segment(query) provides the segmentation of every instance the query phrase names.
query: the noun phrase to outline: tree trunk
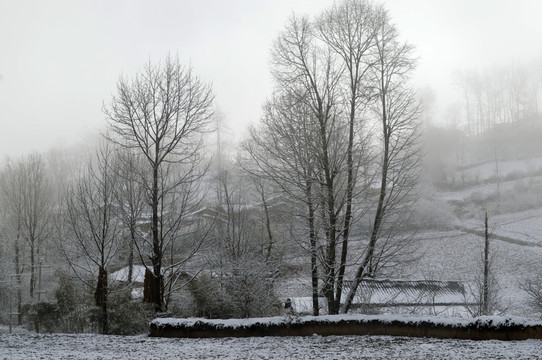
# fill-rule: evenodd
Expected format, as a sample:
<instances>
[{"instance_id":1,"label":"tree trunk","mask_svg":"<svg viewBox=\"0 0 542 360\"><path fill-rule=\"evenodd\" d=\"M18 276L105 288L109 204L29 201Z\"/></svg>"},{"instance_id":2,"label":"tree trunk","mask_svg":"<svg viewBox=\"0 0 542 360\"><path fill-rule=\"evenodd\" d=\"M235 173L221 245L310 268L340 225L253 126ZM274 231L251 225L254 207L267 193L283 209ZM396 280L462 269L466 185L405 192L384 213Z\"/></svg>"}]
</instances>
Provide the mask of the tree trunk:
<instances>
[{"instance_id":1,"label":"tree trunk","mask_svg":"<svg viewBox=\"0 0 542 360\"><path fill-rule=\"evenodd\" d=\"M354 131L354 126L356 102L355 103L356 95L356 87L351 85L352 91L352 96L350 104L349 135L349 139L347 151L347 193L344 226L342 234L342 247L337 282L337 291L336 298L340 306L342 298L342 294L348 249L348 244L352 214L352 205L354 181L353 174L353 153Z\"/></svg>"},{"instance_id":2,"label":"tree trunk","mask_svg":"<svg viewBox=\"0 0 542 360\"><path fill-rule=\"evenodd\" d=\"M335 298L336 266L336 225L337 225L335 209L334 178L332 174L329 157L329 149L326 126L323 111L320 110L319 119L320 117L320 140L322 143L322 158L325 181L325 186L327 214L326 234L327 242L326 254L324 267L325 271L323 294L327 298L328 306L328 314L337 314L339 309Z\"/></svg>"},{"instance_id":3,"label":"tree trunk","mask_svg":"<svg viewBox=\"0 0 542 360\"><path fill-rule=\"evenodd\" d=\"M144 282L144 292L143 299L144 297L144 302L152 304L157 304L159 301L162 305L162 299L156 299L157 296L162 296L163 292L162 293L163 285L163 278L156 278L153 271L151 271L147 268L145 271ZM156 291L156 284L158 284L160 291L158 294ZM158 311L155 306L155 311L159 312ZM161 307L161 311L163 311Z\"/></svg>"},{"instance_id":4,"label":"tree trunk","mask_svg":"<svg viewBox=\"0 0 542 360\"><path fill-rule=\"evenodd\" d=\"M158 166L154 166L153 171L153 180L152 203L152 225L153 251L152 262L154 275L151 282L152 290L152 299L147 299L149 303L155 303L155 312L162 312L163 310L161 286L161 264L162 258L161 243L159 233L159 215L158 182L159 177L158 170ZM156 150L158 152L158 145Z\"/></svg>"},{"instance_id":5,"label":"tree trunk","mask_svg":"<svg viewBox=\"0 0 542 360\"><path fill-rule=\"evenodd\" d=\"M14 246L15 248L15 273L17 288L17 302L18 324L20 325L22 322L22 271L20 263L20 250L19 243L20 239L19 234L17 234Z\"/></svg>"},{"instance_id":6,"label":"tree trunk","mask_svg":"<svg viewBox=\"0 0 542 360\"><path fill-rule=\"evenodd\" d=\"M31 239L30 244L30 266L31 270L30 285L30 290L29 288L30 293L30 297L33 299L34 298L35 278L35 265L34 267L35 261L35 244L34 239Z\"/></svg>"},{"instance_id":7,"label":"tree trunk","mask_svg":"<svg viewBox=\"0 0 542 360\"><path fill-rule=\"evenodd\" d=\"M135 235L135 224L131 224L130 227L130 241L129 245L128 262L128 277L127 281L131 286L133 279L134 255L134 250L136 238Z\"/></svg>"},{"instance_id":8,"label":"tree trunk","mask_svg":"<svg viewBox=\"0 0 542 360\"><path fill-rule=\"evenodd\" d=\"M108 275L106 270L104 267L100 267L99 270L96 289L95 294L95 302L96 306L100 308L100 318L99 322L101 327L102 334L108 334L108 309L107 305L108 291Z\"/></svg>"},{"instance_id":9,"label":"tree trunk","mask_svg":"<svg viewBox=\"0 0 542 360\"><path fill-rule=\"evenodd\" d=\"M341 313L347 313L349 310L358 287L362 280L365 274L367 266L373 258L375 248L383 218L385 215L385 201L387 190L387 176L389 164L389 145L391 135L389 129L386 107L386 95L384 91L381 96L382 112L382 119L384 146L381 179L381 188L370 239L364 258L358 268L345 302L341 307ZM381 88L384 88L383 83Z\"/></svg>"},{"instance_id":10,"label":"tree trunk","mask_svg":"<svg viewBox=\"0 0 542 360\"><path fill-rule=\"evenodd\" d=\"M272 251L273 243L273 235L271 229L271 225L269 211L264 192L263 185L261 185L261 197L263 208L264 208L265 222L268 238L268 246L267 246L265 258L266 262L270 261Z\"/></svg>"},{"instance_id":11,"label":"tree trunk","mask_svg":"<svg viewBox=\"0 0 542 360\"><path fill-rule=\"evenodd\" d=\"M488 216L486 211L485 216L485 235L484 258L484 271L483 286L482 309L481 308L482 315L488 315L489 309L488 303L489 299L489 246L488 223Z\"/></svg>"},{"instance_id":12,"label":"tree trunk","mask_svg":"<svg viewBox=\"0 0 542 360\"><path fill-rule=\"evenodd\" d=\"M313 314L315 316L319 316L319 310L318 277L317 259L316 236L314 226L314 210L312 202L312 189L310 181L307 183L306 192L308 208L308 215L309 235L311 258L311 278L312 292Z\"/></svg>"}]
</instances>

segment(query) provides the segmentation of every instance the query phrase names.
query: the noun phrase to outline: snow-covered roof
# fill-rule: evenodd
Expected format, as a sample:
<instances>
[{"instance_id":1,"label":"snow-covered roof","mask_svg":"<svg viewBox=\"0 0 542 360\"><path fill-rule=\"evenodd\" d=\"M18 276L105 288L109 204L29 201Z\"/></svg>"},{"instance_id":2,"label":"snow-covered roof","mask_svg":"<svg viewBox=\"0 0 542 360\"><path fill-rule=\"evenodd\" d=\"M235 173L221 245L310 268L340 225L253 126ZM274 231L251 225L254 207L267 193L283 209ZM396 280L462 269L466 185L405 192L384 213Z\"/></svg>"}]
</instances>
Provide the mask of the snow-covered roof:
<instances>
[{"instance_id":1,"label":"snow-covered roof","mask_svg":"<svg viewBox=\"0 0 542 360\"><path fill-rule=\"evenodd\" d=\"M429 305L462 305L469 302L464 283L456 281L421 280L413 281L380 279L365 279L358 288L353 303L356 304L368 304L382 306ZM342 301L351 287L351 281L345 281Z\"/></svg>"},{"instance_id":2,"label":"snow-covered roof","mask_svg":"<svg viewBox=\"0 0 542 360\"><path fill-rule=\"evenodd\" d=\"M111 281L128 282L129 268L128 266L116 271L109 275L110 282ZM139 283L144 283L145 271L146 267L141 265L134 265L132 275L132 282Z\"/></svg>"}]
</instances>

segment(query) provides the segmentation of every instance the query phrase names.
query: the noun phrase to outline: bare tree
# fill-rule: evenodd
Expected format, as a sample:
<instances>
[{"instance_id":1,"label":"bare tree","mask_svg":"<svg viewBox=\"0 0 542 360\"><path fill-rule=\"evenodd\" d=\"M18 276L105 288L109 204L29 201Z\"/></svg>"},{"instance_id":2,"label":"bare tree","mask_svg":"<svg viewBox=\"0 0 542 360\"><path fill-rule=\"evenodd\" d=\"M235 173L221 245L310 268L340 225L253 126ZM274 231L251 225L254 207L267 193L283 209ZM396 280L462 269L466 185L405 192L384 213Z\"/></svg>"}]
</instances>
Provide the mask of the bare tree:
<instances>
[{"instance_id":1,"label":"bare tree","mask_svg":"<svg viewBox=\"0 0 542 360\"><path fill-rule=\"evenodd\" d=\"M153 268L150 290L144 296L146 301L154 303L156 311L163 311L163 278L162 266L164 258L166 242L175 237L174 231L179 229L183 211L173 215L171 206L168 210L171 222L167 225L164 218L167 201L172 201L179 187L192 188L205 172L206 167L200 167L203 160L201 134L206 131L212 115L212 103L213 97L210 86L206 85L193 73L192 69L181 66L176 58L167 57L164 63L157 65L147 64L142 73L138 74L131 81L121 78L117 86L117 94L104 108L111 134L108 138L118 145L133 150L144 159L150 175L148 179L142 179L151 209L150 220L152 251L150 259ZM178 166L173 174L173 165Z\"/></svg>"},{"instance_id":2,"label":"bare tree","mask_svg":"<svg viewBox=\"0 0 542 360\"><path fill-rule=\"evenodd\" d=\"M21 164L22 176L21 180L23 185L21 197L22 203L22 236L29 245L30 251L30 265L31 269L30 286L30 295L33 299L36 285L36 277L37 263L39 262L41 246L48 235L49 230L50 208L51 200L49 192L49 188L45 172L44 164L40 155L31 155L28 159Z\"/></svg>"},{"instance_id":3,"label":"bare tree","mask_svg":"<svg viewBox=\"0 0 542 360\"><path fill-rule=\"evenodd\" d=\"M322 221L322 228L325 239L325 244L320 255L323 274L323 286L322 291L328 302L328 311L335 314L338 310L338 300L335 293L338 269L337 252L340 240L341 216L346 202L345 191L345 180L347 169L347 150L342 140L348 137L348 124L343 113L340 82L343 75L344 67L338 64L336 56L330 49L317 41L314 25L306 18L297 18L293 16L285 31L277 40L273 51L274 65L274 74L279 88L290 89L297 101L305 104L314 123L314 139L309 150L315 158L316 170L312 175L317 185L319 215Z\"/></svg>"},{"instance_id":4,"label":"bare tree","mask_svg":"<svg viewBox=\"0 0 542 360\"><path fill-rule=\"evenodd\" d=\"M488 225L488 216L486 211L484 217L484 228L483 235L484 243L479 260L475 265L476 272L473 281L469 285L469 295L473 298L468 301L474 303L474 305L467 306L467 310L473 317L485 315L491 315L497 313L503 313L507 306L504 302L501 295L499 285L495 273L495 267L497 263L497 254L491 245L491 232Z\"/></svg>"},{"instance_id":5,"label":"bare tree","mask_svg":"<svg viewBox=\"0 0 542 360\"><path fill-rule=\"evenodd\" d=\"M348 241L352 226L373 205L369 189L374 186L371 171L381 176L382 191L373 209L376 218L372 236L366 251L366 266L371 274L395 262L387 259L401 253L407 242L395 241L399 234L398 229L407 221L403 211L409 204L417 178L416 171L419 160L419 149L416 145L418 108L413 92L406 86L409 71L414 67L411 47L398 42L396 29L390 25L386 13L381 7L362 1L346 1L335 5L312 23L306 18L293 16L277 40L273 49L273 72L276 82L275 97L266 105L262 125L251 133L252 141L247 149L260 170L281 189L295 193L306 207L311 252L316 255L322 267L322 292L327 300L329 313L338 313L340 305L344 278L348 261L357 261L348 257ZM383 139L371 139L374 120L382 126ZM317 308L318 274L313 272L313 302ZM378 151L381 163L376 164L368 147L372 143ZM379 238L385 239L377 250L376 243Z\"/></svg>"},{"instance_id":6,"label":"bare tree","mask_svg":"<svg viewBox=\"0 0 542 360\"><path fill-rule=\"evenodd\" d=\"M275 277L279 274L280 254L276 246L273 252L272 239L272 232L268 212L257 203L249 183L241 179L244 174L233 175L225 172L221 175L222 195L223 203L216 208L213 236L215 244L210 260L211 267L219 274L220 287L223 291L223 298L231 312L229 316L242 317L264 316L276 313L278 303L274 291Z\"/></svg>"},{"instance_id":7,"label":"bare tree","mask_svg":"<svg viewBox=\"0 0 542 360\"><path fill-rule=\"evenodd\" d=\"M7 164L4 174L3 198L6 212L14 238L15 264L15 273L19 280L24 269L22 254L22 239L29 246L30 274L29 293L31 298L34 298L37 282L36 273L40 259L40 253L42 246L48 235L51 204L50 192L45 170L45 166L40 155L33 154L13 165Z\"/></svg>"},{"instance_id":8,"label":"bare tree","mask_svg":"<svg viewBox=\"0 0 542 360\"><path fill-rule=\"evenodd\" d=\"M488 219L488 215L486 211L484 221L485 233L484 231L485 236L484 247L484 258L483 262L484 266L483 277L483 289L482 293L483 293L481 306L481 310L483 315L488 315L489 307L489 295L490 291L489 278L490 267L489 250L489 246L490 242L489 242Z\"/></svg>"},{"instance_id":9,"label":"bare tree","mask_svg":"<svg viewBox=\"0 0 542 360\"><path fill-rule=\"evenodd\" d=\"M2 172L1 184L2 208L2 214L4 219L2 232L9 241L10 246L13 246L13 274L15 278L17 289L17 298L16 302L17 306L18 319L20 324L22 313L22 276L24 269L24 258L22 232L23 204L21 197L23 190L23 184L20 179L22 175L21 166L14 164L8 162Z\"/></svg>"},{"instance_id":10,"label":"bare tree","mask_svg":"<svg viewBox=\"0 0 542 360\"><path fill-rule=\"evenodd\" d=\"M108 299L110 291L107 270L122 248L121 235L122 228L121 223L117 217L117 209L115 205L114 186L116 180L112 168L112 150L106 145L99 149L95 162L91 161L86 169L83 169L80 176L68 191L66 199L65 212L65 219L67 226L66 232L60 242L60 247L71 268L80 279L88 286L95 289L95 305L100 308L100 316L99 321L102 333L107 334L109 330L108 317ZM92 283L96 275L97 281Z\"/></svg>"},{"instance_id":11,"label":"bare tree","mask_svg":"<svg viewBox=\"0 0 542 360\"><path fill-rule=\"evenodd\" d=\"M374 105L374 112L381 124L379 176L380 176L379 193L368 244L357 268L351 287L344 303L341 307L341 312L346 313L351 305L358 286L362 279L373 272L375 266L384 257L378 255L377 245L380 239L391 239L397 236L397 231L408 222L408 210L412 203L418 181L418 170L421 158L418 142L419 134L418 127L419 105L412 90L408 85L409 77L416 63L412 56L413 46L401 42L397 31L386 16L379 25L375 41L376 51L372 74L377 91L378 97ZM382 256L386 252L379 252ZM384 245L389 244L385 240Z\"/></svg>"},{"instance_id":12,"label":"bare tree","mask_svg":"<svg viewBox=\"0 0 542 360\"><path fill-rule=\"evenodd\" d=\"M316 210L318 205L316 194L317 183L315 178L316 168L316 158L312 152L313 145L316 134L316 129L312 121L311 112L305 104L298 102L294 94L278 94L264 105L264 113L259 127L250 129L250 141L244 144L244 148L249 158L240 164L246 171L275 185L277 194L284 194L295 204L301 204L292 208L282 209L289 216L301 220L308 235L307 245L303 240L301 246L307 249L310 255L313 310L314 315L319 315L319 290L317 230Z\"/></svg>"},{"instance_id":13,"label":"bare tree","mask_svg":"<svg viewBox=\"0 0 542 360\"><path fill-rule=\"evenodd\" d=\"M114 185L114 194L117 205L118 215L124 226L124 236L128 249L127 253L128 259L128 275L127 282L131 285L133 278L133 270L137 243L143 235L139 226L146 206L145 197L145 188L141 181L145 177L141 172L144 168L142 158L135 156L131 150L121 149L116 153L112 170L115 171L117 180Z\"/></svg>"},{"instance_id":14,"label":"bare tree","mask_svg":"<svg viewBox=\"0 0 542 360\"><path fill-rule=\"evenodd\" d=\"M348 0L333 5L317 19L317 34L342 60L345 67L343 83L346 101L345 105L348 116L348 146L346 152L347 171L346 204L343 227L341 231L342 238L341 253L337 282L337 302L342 298L343 281L346 268L348 249L348 243L354 211L353 206L354 194L359 167L365 165L358 161L366 158L358 155L367 153L365 147L368 141L357 141L362 127L364 111L371 100L374 86L367 75L371 69L374 58L375 39L379 23L384 15L384 10L379 6L374 5L368 1ZM358 162L353 162L357 158Z\"/></svg>"}]
</instances>

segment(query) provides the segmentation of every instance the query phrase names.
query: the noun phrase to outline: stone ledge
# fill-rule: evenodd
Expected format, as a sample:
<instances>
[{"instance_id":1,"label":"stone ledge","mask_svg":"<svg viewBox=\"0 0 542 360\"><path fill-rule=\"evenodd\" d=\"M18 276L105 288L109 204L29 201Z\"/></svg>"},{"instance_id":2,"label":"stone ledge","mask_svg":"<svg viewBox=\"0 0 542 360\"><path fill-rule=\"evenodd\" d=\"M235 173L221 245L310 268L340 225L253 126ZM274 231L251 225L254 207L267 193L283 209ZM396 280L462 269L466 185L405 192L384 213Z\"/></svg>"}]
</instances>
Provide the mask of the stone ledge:
<instances>
[{"instance_id":1,"label":"stone ledge","mask_svg":"<svg viewBox=\"0 0 542 360\"><path fill-rule=\"evenodd\" d=\"M472 319L456 319L432 317L398 316L391 316L338 315L334 316L311 317L294 317L290 316L266 318L229 320L179 319L170 318L153 320L150 325L150 337L157 337L202 338L219 337L299 336L311 336L315 334L323 336L336 335L379 335L417 337L428 337L444 339L499 340L511 340L542 339L542 322L533 322L525 319L512 317L483 317Z\"/></svg>"}]
</instances>

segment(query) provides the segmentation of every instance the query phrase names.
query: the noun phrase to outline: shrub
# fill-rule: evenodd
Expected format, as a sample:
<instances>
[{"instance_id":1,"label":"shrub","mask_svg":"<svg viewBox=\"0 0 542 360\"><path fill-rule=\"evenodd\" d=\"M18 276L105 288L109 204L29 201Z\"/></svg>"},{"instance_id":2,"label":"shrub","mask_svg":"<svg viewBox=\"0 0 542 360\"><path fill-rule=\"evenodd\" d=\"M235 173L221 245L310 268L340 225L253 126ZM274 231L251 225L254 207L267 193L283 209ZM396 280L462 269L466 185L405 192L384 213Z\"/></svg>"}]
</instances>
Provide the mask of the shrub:
<instances>
[{"instance_id":1,"label":"shrub","mask_svg":"<svg viewBox=\"0 0 542 360\"><path fill-rule=\"evenodd\" d=\"M188 284L188 288L192 295L194 300L195 316L213 319L214 318L229 318L233 316L233 310L228 306L228 302L225 298L226 294L220 287L218 281L203 273L199 278L192 281Z\"/></svg>"},{"instance_id":2,"label":"shrub","mask_svg":"<svg viewBox=\"0 0 542 360\"><path fill-rule=\"evenodd\" d=\"M527 280L520 284L520 287L525 291L528 296L530 306L534 312L538 314L542 317L542 274L537 274L536 276Z\"/></svg>"},{"instance_id":3,"label":"shrub","mask_svg":"<svg viewBox=\"0 0 542 360\"><path fill-rule=\"evenodd\" d=\"M194 299L195 315L208 318L244 318L279 315L282 311L282 304L274 293L272 280L269 276L264 265L246 259L239 267L233 267L221 277L212 277L206 274L201 275L198 279L190 282L189 289Z\"/></svg>"},{"instance_id":4,"label":"shrub","mask_svg":"<svg viewBox=\"0 0 542 360\"><path fill-rule=\"evenodd\" d=\"M132 299L130 288L124 288L115 291L110 294L108 298L109 301L108 306L109 334L124 335L132 335L144 333L148 331L148 326L152 313L152 304L143 304L140 299Z\"/></svg>"},{"instance_id":5,"label":"shrub","mask_svg":"<svg viewBox=\"0 0 542 360\"><path fill-rule=\"evenodd\" d=\"M37 332L55 332L59 322L60 312L57 304L46 302L40 302L35 304L25 304L22 308L23 316L27 321L27 326L34 329Z\"/></svg>"},{"instance_id":6,"label":"shrub","mask_svg":"<svg viewBox=\"0 0 542 360\"><path fill-rule=\"evenodd\" d=\"M90 331L90 325L89 316L92 308L90 295L85 292L74 282L72 277L62 273L58 273L59 285L55 293L55 297L59 311L59 318L57 331L69 333L80 333Z\"/></svg>"}]
</instances>

